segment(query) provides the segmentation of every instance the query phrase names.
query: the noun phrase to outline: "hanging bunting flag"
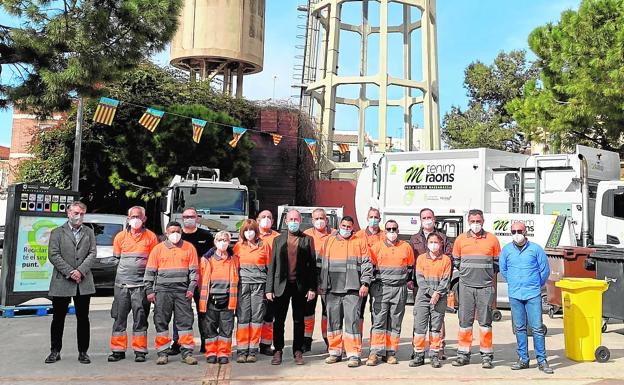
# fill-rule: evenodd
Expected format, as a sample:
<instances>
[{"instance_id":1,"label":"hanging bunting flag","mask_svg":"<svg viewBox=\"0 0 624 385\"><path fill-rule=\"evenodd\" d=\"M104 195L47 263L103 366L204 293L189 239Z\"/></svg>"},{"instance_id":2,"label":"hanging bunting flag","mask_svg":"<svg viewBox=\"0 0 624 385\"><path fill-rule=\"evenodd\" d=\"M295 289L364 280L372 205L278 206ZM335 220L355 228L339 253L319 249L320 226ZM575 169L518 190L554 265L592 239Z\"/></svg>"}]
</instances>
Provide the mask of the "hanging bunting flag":
<instances>
[{"instance_id":1,"label":"hanging bunting flag","mask_svg":"<svg viewBox=\"0 0 624 385\"><path fill-rule=\"evenodd\" d=\"M99 123L111 126L118 106L120 102L114 99L103 97L101 97L93 117L93 121Z\"/></svg>"},{"instance_id":2,"label":"hanging bunting flag","mask_svg":"<svg viewBox=\"0 0 624 385\"><path fill-rule=\"evenodd\" d=\"M271 134L273 141L274 145L277 146L280 142L281 141L283 136L278 134Z\"/></svg>"},{"instance_id":3,"label":"hanging bunting flag","mask_svg":"<svg viewBox=\"0 0 624 385\"><path fill-rule=\"evenodd\" d=\"M193 137L193 141L200 144L200 141L205 125L206 127L207 121L199 119L193 118L192 119Z\"/></svg>"},{"instance_id":4,"label":"hanging bunting flag","mask_svg":"<svg viewBox=\"0 0 624 385\"><path fill-rule=\"evenodd\" d=\"M233 129L233 138L230 142L229 140L229 145L233 148L235 148L238 142L242 136L247 130L247 129L239 127L234 126Z\"/></svg>"},{"instance_id":5,"label":"hanging bunting flag","mask_svg":"<svg viewBox=\"0 0 624 385\"><path fill-rule=\"evenodd\" d=\"M165 112L151 108L148 108L139 120L139 124L140 124L151 132L154 132L156 128L161 120Z\"/></svg>"},{"instance_id":6,"label":"hanging bunting flag","mask_svg":"<svg viewBox=\"0 0 624 385\"><path fill-rule=\"evenodd\" d=\"M313 139L308 138L304 138L304 140L308 147L311 153L314 160L315 162L316 160L316 153L317 141Z\"/></svg>"},{"instance_id":7,"label":"hanging bunting flag","mask_svg":"<svg viewBox=\"0 0 624 385\"><path fill-rule=\"evenodd\" d=\"M349 144L343 143L339 143L338 146L340 154L344 154L349 151L350 147L349 148Z\"/></svg>"}]
</instances>

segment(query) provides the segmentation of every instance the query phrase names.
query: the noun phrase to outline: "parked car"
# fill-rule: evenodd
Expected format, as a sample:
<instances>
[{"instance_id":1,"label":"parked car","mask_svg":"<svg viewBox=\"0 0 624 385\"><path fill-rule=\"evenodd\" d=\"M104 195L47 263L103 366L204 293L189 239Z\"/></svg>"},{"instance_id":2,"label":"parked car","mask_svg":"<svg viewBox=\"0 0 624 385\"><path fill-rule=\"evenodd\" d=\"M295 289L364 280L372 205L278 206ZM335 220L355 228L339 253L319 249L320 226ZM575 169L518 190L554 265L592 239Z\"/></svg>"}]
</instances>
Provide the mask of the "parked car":
<instances>
[{"instance_id":1,"label":"parked car","mask_svg":"<svg viewBox=\"0 0 624 385\"><path fill-rule=\"evenodd\" d=\"M113 257L113 241L116 234L124 229L127 220L126 216L111 214L85 214L84 224L92 228L96 237L97 253L97 257L91 269L94 277L95 285L97 289L113 289L114 285L118 260Z\"/></svg>"}]
</instances>

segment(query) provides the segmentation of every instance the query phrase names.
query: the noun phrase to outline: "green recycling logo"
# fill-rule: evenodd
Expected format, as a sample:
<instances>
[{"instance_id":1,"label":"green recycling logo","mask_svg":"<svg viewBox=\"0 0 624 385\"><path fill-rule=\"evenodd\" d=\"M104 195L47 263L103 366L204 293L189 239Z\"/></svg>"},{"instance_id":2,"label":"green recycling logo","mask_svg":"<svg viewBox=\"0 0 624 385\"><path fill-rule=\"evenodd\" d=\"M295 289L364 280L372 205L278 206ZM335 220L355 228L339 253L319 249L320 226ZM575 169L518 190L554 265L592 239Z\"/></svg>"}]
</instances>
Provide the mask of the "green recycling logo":
<instances>
[{"instance_id":1,"label":"green recycling logo","mask_svg":"<svg viewBox=\"0 0 624 385\"><path fill-rule=\"evenodd\" d=\"M40 267L46 264L48 259L48 241L51 230L58 227L58 226L55 222L47 220L39 220L34 223L31 230L28 233L27 238L28 246L34 251L36 259Z\"/></svg>"}]
</instances>

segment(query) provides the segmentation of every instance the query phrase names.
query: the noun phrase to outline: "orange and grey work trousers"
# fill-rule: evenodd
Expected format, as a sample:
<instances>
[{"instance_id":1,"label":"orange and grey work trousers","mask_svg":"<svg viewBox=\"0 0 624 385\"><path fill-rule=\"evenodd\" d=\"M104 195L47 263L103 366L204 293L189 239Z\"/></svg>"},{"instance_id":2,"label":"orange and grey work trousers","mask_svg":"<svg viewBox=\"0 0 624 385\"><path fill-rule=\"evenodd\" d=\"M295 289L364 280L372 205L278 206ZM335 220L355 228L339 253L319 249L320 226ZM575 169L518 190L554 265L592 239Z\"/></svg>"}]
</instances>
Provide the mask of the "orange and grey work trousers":
<instances>
[{"instance_id":1,"label":"orange and grey work trousers","mask_svg":"<svg viewBox=\"0 0 624 385\"><path fill-rule=\"evenodd\" d=\"M414 326L413 331L413 346L415 355L424 357L426 346L426 340L427 330L429 330L429 353L430 357L437 356L442 346L442 332L444 325L444 318L447 306L447 296L445 295L440 297L436 305L430 304L431 296L423 290L417 293L413 309Z\"/></svg>"},{"instance_id":2,"label":"orange and grey work trousers","mask_svg":"<svg viewBox=\"0 0 624 385\"><path fill-rule=\"evenodd\" d=\"M458 355L469 357L473 338L473 324L476 318L480 327L480 353L483 358L493 359L492 330L492 305L494 301L495 290L492 286L477 288L463 285L460 279L459 292L459 312Z\"/></svg>"},{"instance_id":3,"label":"orange and grey work trousers","mask_svg":"<svg viewBox=\"0 0 624 385\"><path fill-rule=\"evenodd\" d=\"M355 357L360 358L362 347L362 338L359 327L360 311L360 303L362 300L359 296L358 291L349 291L346 293L336 294L331 292L326 294L325 298L328 320L328 330L329 354L333 356L341 357L343 352L343 346L348 358ZM344 321L344 333L343 330L343 319Z\"/></svg>"},{"instance_id":4,"label":"orange and grey work trousers","mask_svg":"<svg viewBox=\"0 0 624 385\"><path fill-rule=\"evenodd\" d=\"M167 354L167 349L170 347L171 339L169 335L169 324L173 315L174 321L179 333L179 338L178 342L181 346L182 358L193 354L194 346L193 327L194 315L191 304L191 299L186 299L186 292L172 291L157 291L154 309L154 323L157 334L155 340L155 346L159 356Z\"/></svg>"},{"instance_id":5,"label":"orange and grey work trousers","mask_svg":"<svg viewBox=\"0 0 624 385\"><path fill-rule=\"evenodd\" d=\"M371 300L372 323L370 341L370 353L374 353L382 357L396 355L399 347L402 319L403 321L407 296L407 288L405 285L395 286L391 286L378 281L372 283L370 292Z\"/></svg>"},{"instance_id":6,"label":"orange and grey work trousers","mask_svg":"<svg viewBox=\"0 0 624 385\"><path fill-rule=\"evenodd\" d=\"M147 340L148 318L151 304L148 302L144 286L136 287L119 286L115 285L114 290L114 298L111 310L111 316L114 320L110 342L110 347L112 352L125 352L128 344L128 337L126 333L128 315L132 310L133 318L132 348L135 353L147 353Z\"/></svg>"},{"instance_id":7,"label":"orange and grey work trousers","mask_svg":"<svg viewBox=\"0 0 624 385\"><path fill-rule=\"evenodd\" d=\"M308 339L312 339L315 326L315 318L317 299L321 297L322 310L321 329L323 339L327 340L327 316L326 305L324 300L322 296L317 296L312 300L306 302L304 316L305 332L304 336Z\"/></svg>"},{"instance_id":8,"label":"orange and grey work trousers","mask_svg":"<svg viewBox=\"0 0 624 385\"><path fill-rule=\"evenodd\" d=\"M239 285L239 289L236 313L237 322L236 341L238 355L246 355L250 354L254 355L258 353L261 336L261 332L265 310L265 301L264 297L265 291L265 283L243 283Z\"/></svg>"},{"instance_id":9,"label":"orange and grey work trousers","mask_svg":"<svg viewBox=\"0 0 624 385\"><path fill-rule=\"evenodd\" d=\"M208 300L206 313L202 318L200 326L202 333L206 338L205 343L205 357L215 356L220 357L230 357L232 349L232 338L234 326L234 311L227 308L227 296L211 296Z\"/></svg>"}]
</instances>

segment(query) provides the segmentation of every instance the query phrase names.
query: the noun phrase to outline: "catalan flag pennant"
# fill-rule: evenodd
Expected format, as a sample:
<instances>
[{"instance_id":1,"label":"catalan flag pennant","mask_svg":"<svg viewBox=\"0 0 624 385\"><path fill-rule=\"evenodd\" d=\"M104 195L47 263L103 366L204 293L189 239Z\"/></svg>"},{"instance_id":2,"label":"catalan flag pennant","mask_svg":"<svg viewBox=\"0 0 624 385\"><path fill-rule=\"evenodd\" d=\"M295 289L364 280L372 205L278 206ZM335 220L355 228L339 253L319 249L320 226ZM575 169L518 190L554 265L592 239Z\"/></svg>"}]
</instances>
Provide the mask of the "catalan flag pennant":
<instances>
[{"instance_id":1,"label":"catalan flag pennant","mask_svg":"<svg viewBox=\"0 0 624 385\"><path fill-rule=\"evenodd\" d=\"M304 138L304 140L308 147L310 151L315 162L316 162L316 155L317 141L313 139L308 138Z\"/></svg>"},{"instance_id":2,"label":"catalan flag pennant","mask_svg":"<svg viewBox=\"0 0 624 385\"><path fill-rule=\"evenodd\" d=\"M350 150L349 145L345 143L339 143L338 146L340 154L344 154Z\"/></svg>"},{"instance_id":3,"label":"catalan flag pennant","mask_svg":"<svg viewBox=\"0 0 624 385\"><path fill-rule=\"evenodd\" d=\"M193 118L192 119L193 137L193 141L200 144L200 141L205 125L206 127L207 121L199 119Z\"/></svg>"},{"instance_id":4,"label":"catalan flag pennant","mask_svg":"<svg viewBox=\"0 0 624 385\"><path fill-rule=\"evenodd\" d=\"M281 141L283 136L278 134L271 134L273 141L274 145L277 146Z\"/></svg>"},{"instance_id":5,"label":"catalan flag pennant","mask_svg":"<svg viewBox=\"0 0 624 385\"><path fill-rule=\"evenodd\" d=\"M114 99L103 97L101 97L93 117L93 121L99 123L107 125L111 125L115 116L116 110L120 102Z\"/></svg>"},{"instance_id":6,"label":"catalan flag pennant","mask_svg":"<svg viewBox=\"0 0 624 385\"><path fill-rule=\"evenodd\" d=\"M151 132L154 132L159 123L164 115L164 111L157 110L152 108L148 108L139 120L139 124L140 124Z\"/></svg>"},{"instance_id":7,"label":"catalan flag pennant","mask_svg":"<svg viewBox=\"0 0 624 385\"><path fill-rule=\"evenodd\" d=\"M233 129L233 138L230 142L229 140L229 145L233 148L235 148L238 142L242 136L247 130L247 129L239 127L234 126Z\"/></svg>"}]
</instances>

